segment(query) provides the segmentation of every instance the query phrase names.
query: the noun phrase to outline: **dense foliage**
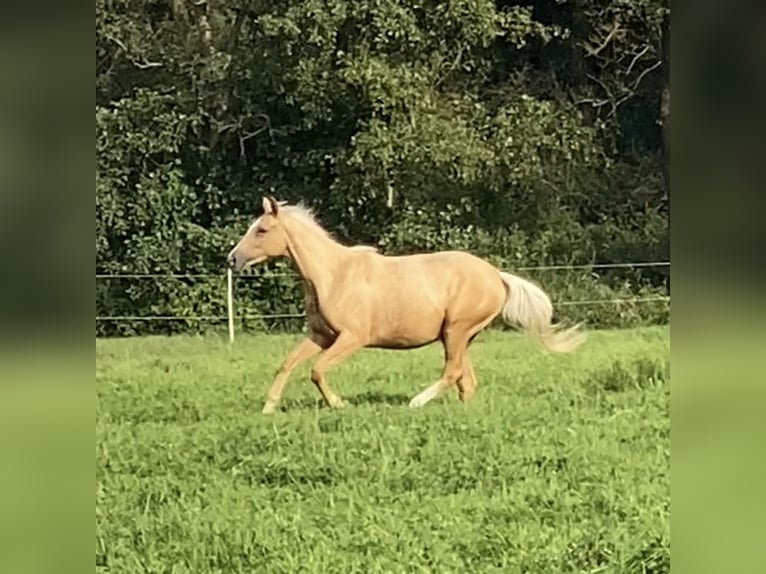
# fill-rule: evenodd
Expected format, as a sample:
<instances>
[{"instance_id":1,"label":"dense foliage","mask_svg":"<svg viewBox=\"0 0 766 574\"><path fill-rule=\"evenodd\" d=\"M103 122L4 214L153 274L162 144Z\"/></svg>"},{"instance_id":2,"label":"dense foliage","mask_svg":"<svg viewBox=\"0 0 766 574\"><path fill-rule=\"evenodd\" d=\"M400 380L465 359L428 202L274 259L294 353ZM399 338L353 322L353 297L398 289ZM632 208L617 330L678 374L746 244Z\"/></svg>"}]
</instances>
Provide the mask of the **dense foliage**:
<instances>
[{"instance_id":1,"label":"dense foliage","mask_svg":"<svg viewBox=\"0 0 766 574\"><path fill-rule=\"evenodd\" d=\"M97 315L224 315L223 258L267 194L315 206L323 223L344 241L374 243L387 253L454 248L471 250L510 270L527 265L664 260L668 257L667 129L669 121L668 0L448 0L96 0L96 132L97 136L96 227L97 273L210 273L211 279L125 278L97 279ZM559 300L603 299L667 292L668 268L640 268L599 273L550 271L530 274ZM299 312L302 298L293 277L278 275L251 280L237 291L249 313ZM666 303L562 307L560 314L601 326L666 320ZM198 328L197 322L100 321L96 332L112 334Z\"/></svg>"}]
</instances>

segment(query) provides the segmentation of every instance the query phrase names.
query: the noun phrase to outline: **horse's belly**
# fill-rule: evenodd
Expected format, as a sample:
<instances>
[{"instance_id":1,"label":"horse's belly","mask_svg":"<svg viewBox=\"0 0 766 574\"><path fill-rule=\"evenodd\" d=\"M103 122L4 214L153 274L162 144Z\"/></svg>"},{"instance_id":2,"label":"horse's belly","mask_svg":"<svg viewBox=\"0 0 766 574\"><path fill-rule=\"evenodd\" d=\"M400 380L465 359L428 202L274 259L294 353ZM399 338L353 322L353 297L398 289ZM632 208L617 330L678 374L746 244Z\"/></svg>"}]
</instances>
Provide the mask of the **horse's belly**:
<instances>
[{"instance_id":1,"label":"horse's belly","mask_svg":"<svg viewBox=\"0 0 766 574\"><path fill-rule=\"evenodd\" d=\"M425 346L441 338L442 317L425 319L412 317L414 320L387 321L384 319L375 326L371 346L375 347L395 349L407 349Z\"/></svg>"},{"instance_id":2,"label":"horse's belly","mask_svg":"<svg viewBox=\"0 0 766 574\"><path fill-rule=\"evenodd\" d=\"M414 349L428 345L439 339L438 335L434 337L428 337L416 338L406 337L394 338L380 339L367 346L374 348L393 349L405 350L403 349Z\"/></svg>"}]
</instances>

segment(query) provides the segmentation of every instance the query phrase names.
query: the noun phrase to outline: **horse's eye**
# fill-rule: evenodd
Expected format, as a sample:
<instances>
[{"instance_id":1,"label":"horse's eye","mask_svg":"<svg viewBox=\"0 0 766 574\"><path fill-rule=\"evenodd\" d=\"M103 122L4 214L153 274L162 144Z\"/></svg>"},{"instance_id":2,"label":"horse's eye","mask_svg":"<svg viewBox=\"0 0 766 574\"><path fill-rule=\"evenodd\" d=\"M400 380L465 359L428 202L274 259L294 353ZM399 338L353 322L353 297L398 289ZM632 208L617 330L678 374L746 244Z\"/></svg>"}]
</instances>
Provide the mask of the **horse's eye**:
<instances>
[{"instance_id":1,"label":"horse's eye","mask_svg":"<svg viewBox=\"0 0 766 574\"><path fill-rule=\"evenodd\" d=\"M259 228L259 229L256 230L256 235L261 235L265 234L267 230Z\"/></svg>"}]
</instances>

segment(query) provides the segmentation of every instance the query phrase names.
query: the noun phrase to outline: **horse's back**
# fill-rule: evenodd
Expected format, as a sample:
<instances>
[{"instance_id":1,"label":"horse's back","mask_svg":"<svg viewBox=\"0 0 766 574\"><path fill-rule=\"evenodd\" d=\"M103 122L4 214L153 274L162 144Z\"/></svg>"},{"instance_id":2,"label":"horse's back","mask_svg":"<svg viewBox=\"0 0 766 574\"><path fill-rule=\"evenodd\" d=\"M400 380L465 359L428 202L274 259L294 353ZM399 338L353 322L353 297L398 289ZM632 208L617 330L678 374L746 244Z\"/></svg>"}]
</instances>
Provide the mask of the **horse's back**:
<instances>
[{"instance_id":1,"label":"horse's back","mask_svg":"<svg viewBox=\"0 0 766 574\"><path fill-rule=\"evenodd\" d=\"M412 255L400 257L396 265L402 272L410 274L414 277L419 278L429 277L433 281L459 289L463 286L473 288L487 284L502 285L497 269L486 261L470 253L462 251L443 251L439 252Z\"/></svg>"}]
</instances>

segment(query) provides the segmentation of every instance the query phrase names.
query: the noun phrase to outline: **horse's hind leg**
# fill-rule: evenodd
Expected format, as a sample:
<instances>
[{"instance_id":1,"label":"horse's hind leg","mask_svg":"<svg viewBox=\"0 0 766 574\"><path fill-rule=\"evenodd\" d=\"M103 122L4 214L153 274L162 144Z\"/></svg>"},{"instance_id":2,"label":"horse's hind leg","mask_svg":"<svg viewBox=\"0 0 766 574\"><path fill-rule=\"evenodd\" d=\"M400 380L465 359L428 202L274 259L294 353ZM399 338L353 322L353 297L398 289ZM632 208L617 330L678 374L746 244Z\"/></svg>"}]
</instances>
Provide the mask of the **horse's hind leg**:
<instances>
[{"instance_id":1,"label":"horse's hind leg","mask_svg":"<svg viewBox=\"0 0 766 574\"><path fill-rule=\"evenodd\" d=\"M463 376L465 365L465 359L469 337L465 330L457 326L451 326L445 329L444 335L445 363L441 378L435 383L413 398L408 405L413 408L421 407L439 395L442 391L459 382Z\"/></svg>"},{"instance_id":2,"label":"horse's hind leg","mask_svg":"<svg viewBox=\"0 0 766 574\"><path fill-rule=\"evenodd\" d=\"M462 402L468 402L474 394L478 383L468 349L466 349L464 361L463 375L457 382L459 397Z\"/></svg>"},{"instance_id":3,"label":"horse's hind leg","mask_svg":"<svg viewBox=\"0 0 766 574\"><path fill-rule=\"evenodd\" d=\"M444 328L445 365L442 377L433 385L429 387L411 400L410 407L421 407L437 396L444 390L456 383L460 400L466 403L474 394L478 383L468 351L468 347L475 336L490 323L494 316L490 314L478 321L454 323ZM467 329L466 324L470 325Z\"/></svg>"},{"instance_id":4,"label":"horse's hind leg","mask_svg":"<svg viewBox=\"0 0 766 574\"><path fill-rule=\"evenodd\" d=\"M438 381L411 399L409 406L410 408L422 407L440 394L452 384L443 375Z\"/></svg>"}]
</instances>

